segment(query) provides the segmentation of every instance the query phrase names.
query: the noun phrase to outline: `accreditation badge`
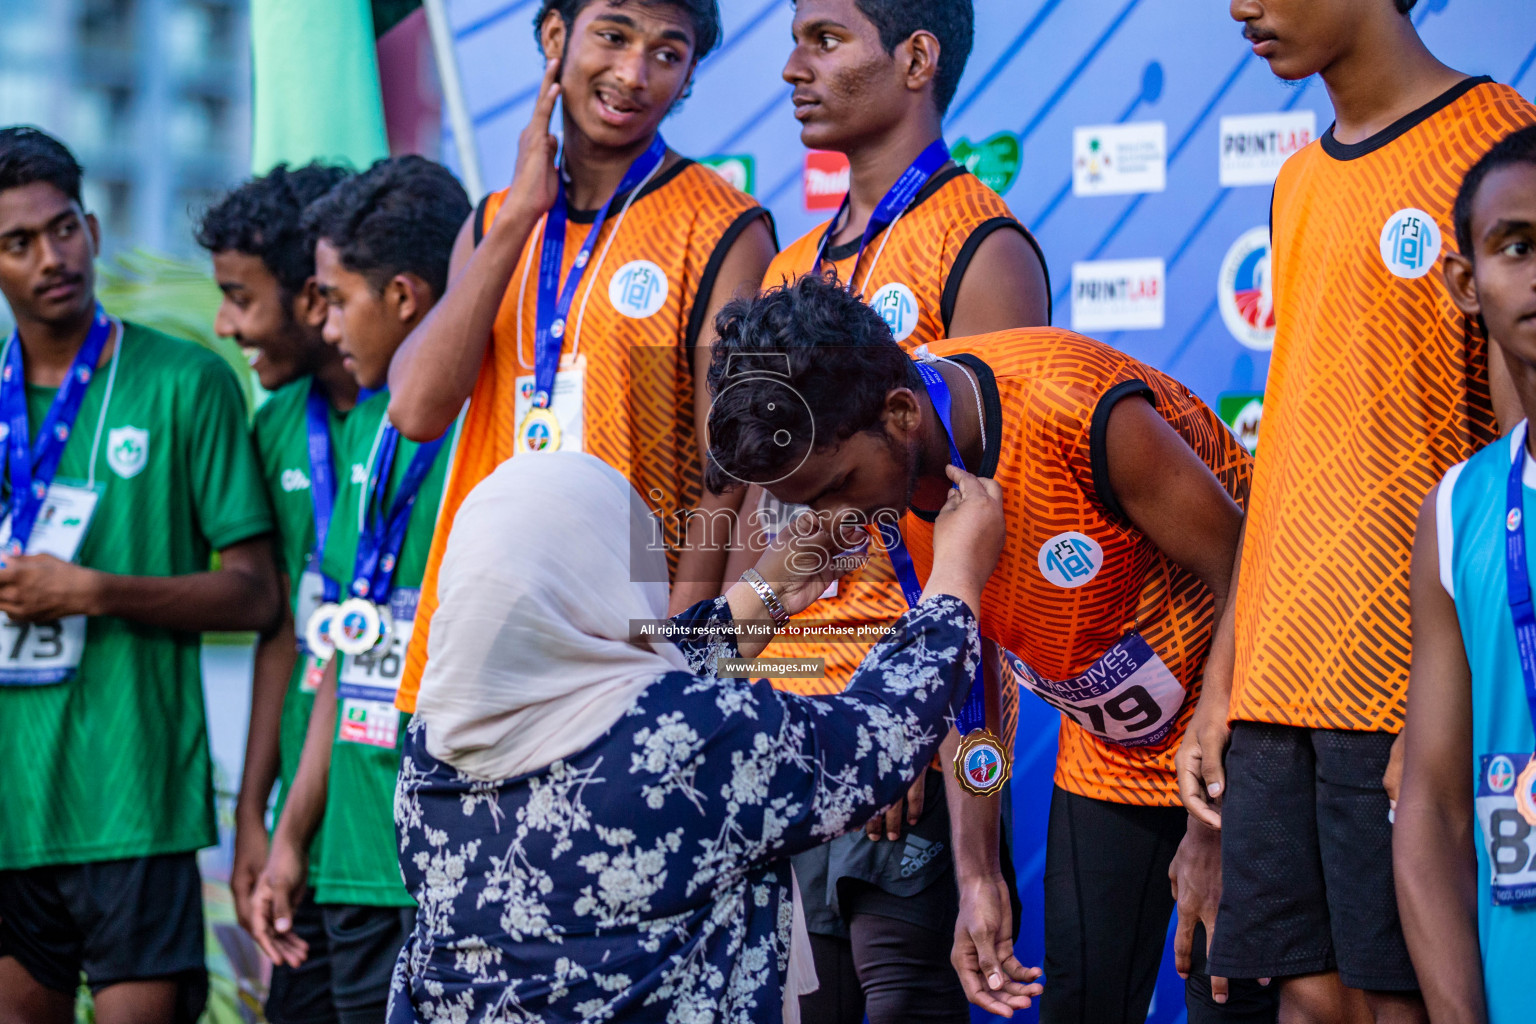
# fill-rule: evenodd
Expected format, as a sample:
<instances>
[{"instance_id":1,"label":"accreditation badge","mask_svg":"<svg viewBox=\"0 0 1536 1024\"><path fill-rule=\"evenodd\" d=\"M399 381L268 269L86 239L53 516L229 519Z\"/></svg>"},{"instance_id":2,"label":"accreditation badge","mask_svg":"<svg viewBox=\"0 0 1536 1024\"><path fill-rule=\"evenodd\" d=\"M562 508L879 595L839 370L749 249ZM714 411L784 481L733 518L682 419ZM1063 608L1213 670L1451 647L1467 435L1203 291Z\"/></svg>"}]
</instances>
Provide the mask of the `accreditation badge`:
<instances>
[{"instance_id":1,"label":"accreditation badge","mask_svg":"<svg viewBox=\"0 0 1536 1024\"><path fill-rule=\"evenodd\" d=\"M336 611L330 635L336 650L345 655L354 656L365 654L379 644L386 636L387 622L384 612L373 602L363 597L353 597L341 603Z\"/></svg>"},{"instance_id":2,"label":"accreditation badge","mask_svg":"<svg viewBox=\"0 0 1536 1024\"><path fill-rule=\"evenodd\" d=\"M52 685L72 679L83 659L87 627L86 616L70 616L60 620L30 623L16 622L0 613L0 687L22 687ZM56 481L50 485L36 519L27 546L27 555L48 554L65 561L74 561L91 522L103 488ZM11 521L8 515L0 525L0 551L9 549Z\"/></svg>"},{"instance_id":3,"label":"accreditation badge","mask_svg":"<svg viewBox=\"0 0 1536 1024\"><path fill-rule=\"evenodd\" d=\"M1011 775L1011 761L1000 740L988 729L976 729L963 737L953 763L956 778L962 788L973 796L988 796L999 792Z\"/></svg>"},{"instance_id":4,"label":"accreditation badge","mask_svg":"<svg viewBox=\"0 0 1536 1024\"><path fill-rule=\"evenodd\" d=\"M586 357L578 354L573 360L569 355L562 358L547 407L536 407L533 401L536 389L534 375L518 376L515 382L514 418L516 423L515 451L519 453L533 451L583 451L583 421Z\"/></svg>"}]
</instances>

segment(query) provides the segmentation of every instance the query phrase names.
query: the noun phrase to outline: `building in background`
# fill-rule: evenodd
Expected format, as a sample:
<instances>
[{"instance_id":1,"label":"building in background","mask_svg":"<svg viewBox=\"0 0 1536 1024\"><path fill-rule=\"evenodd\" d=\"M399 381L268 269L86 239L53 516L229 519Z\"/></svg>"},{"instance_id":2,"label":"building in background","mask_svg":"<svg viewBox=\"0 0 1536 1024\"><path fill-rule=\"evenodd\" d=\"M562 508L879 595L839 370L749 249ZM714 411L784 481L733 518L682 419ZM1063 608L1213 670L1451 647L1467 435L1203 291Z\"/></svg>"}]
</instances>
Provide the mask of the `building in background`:
<instances>
[{"instance_id":1,"label":"building in background","mask_svg":"<svg viewBox=\"0 0 1536 1024\"><path fill-rule=\"evenodd\" d=\"M86 203L101 219L107 253L134 246L174 255L195 256L190 220L214 195L247 173L249 161L249 50L244 0L0 0L0 124L31 123L59 136L86 166Z\"/></svg>"}]
</instances>

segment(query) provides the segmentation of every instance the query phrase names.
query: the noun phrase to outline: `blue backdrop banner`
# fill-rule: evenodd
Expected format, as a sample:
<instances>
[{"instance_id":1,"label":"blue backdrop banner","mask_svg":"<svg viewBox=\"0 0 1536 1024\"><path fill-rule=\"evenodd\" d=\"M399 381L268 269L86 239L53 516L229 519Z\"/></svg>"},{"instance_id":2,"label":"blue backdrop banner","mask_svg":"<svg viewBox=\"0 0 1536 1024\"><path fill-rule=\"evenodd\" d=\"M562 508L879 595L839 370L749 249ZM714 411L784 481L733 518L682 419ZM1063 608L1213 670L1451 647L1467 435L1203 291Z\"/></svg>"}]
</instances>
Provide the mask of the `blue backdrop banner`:
<instances>
[{"instance_id":1,"label":"blue backdrop banner","mask_svg":"<svg viewBox=\"0 0 1536 1024\"><path fill-rule=\"evenodd\" d=\"M944 126L953 154L1001 194L1044 247L1052 282L1056 324L1100 338L1174 375L1220 411L1250 443L1255 437L1272 333L1267 226L1272 181L1281 161L1331 124L1331 108L1320 80L1283 84L1254 56L1222 4L1164 0L976 0L976 45ZM782 67L790 51L791 0L721 0L725 40L699 67L691 95L666 122L668 143L686 155L706 160L772 210L782 243L797 237L831 215L846 186L846 164L833 154L809 153L801 146ZM540 0L449 0L448 11L486 188L498 189L510 181L519 133L527 121L543 66L532 29ZM1530 0L1420 0L1411 16L1435 54L1454 67L1514 85L1528 96L1536 87L1536 16ZM1057 711L1026 697L1016 753L1013 847L1025 912L1018 956L1027 963L1042 963L1041 906L1045 819L1056 747ZM1149 1020L1171 1023L1184 1020L1182 985L1166 957ZM457 162L452 139L444 139L444 159Z\"/></svg>"}]
</instances>

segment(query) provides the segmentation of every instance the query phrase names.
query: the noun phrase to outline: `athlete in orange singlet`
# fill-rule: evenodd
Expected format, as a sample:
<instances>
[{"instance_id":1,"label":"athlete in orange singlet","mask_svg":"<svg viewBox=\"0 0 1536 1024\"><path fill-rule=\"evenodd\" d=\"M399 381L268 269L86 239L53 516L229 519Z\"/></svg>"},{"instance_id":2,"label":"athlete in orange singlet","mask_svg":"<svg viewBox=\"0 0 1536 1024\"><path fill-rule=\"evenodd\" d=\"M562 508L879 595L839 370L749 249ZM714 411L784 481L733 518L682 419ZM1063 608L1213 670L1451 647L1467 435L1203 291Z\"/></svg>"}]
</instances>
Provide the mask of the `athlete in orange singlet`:
<instances>
[{"instance_id":1,"label":"athlete in orange singlet","mask_svg":"<svg viewBox=\"0 0 1536 1024\"><path fill-rule=\"evenodd\" d=\"M754 291L775 250L771 223L765 210L710 170L660 145L660 123L686 93L698 62L719 41L721 30L716 0L623 3L612 0L545 0L535 22L548 67L531 121L521 136L516 173L509 187L487 198L466 221L455 245L448 293L402 347L391 369L390 418L409 439L437 437L470 400L426 575L398 704L411 710L426 659L438 568L456 510L476 484L518 451L554 447L589 451L625 474L668 526L673 608L720 594L729 531L711 530L716 510L735 511L742 495L702 496L700 438L707 402L695 379L709 360L713 313L734 295ZM559 354L548 406L536 399L541 331L541 261L552 237L545 227L564 220L557 287L570 302L544 326ZM549 129L557 97L562 102L563 153Z\"/></svg>"},{"instance_id":2,"label":"athlete in orange singlet","mask_svg":"<svg viewBox=\"0 0 1536 1024\"><path fill-rule=\"evenodd\" d=\"M932 566L930 511L944 501L953 444L968 471L1002 484L1010 540L983 596L982 633L1003 650L1015 676L1064 713L1046 853L1046 988L1039 1005L1046 1021L1144 1021L1174 902L1166 881L1178 850L1178 884L1200 888L1214 883L1218 851L1213 833L1189 829L1175 783L1172 758L1195 702L1210 636L1226 593L1252 463L1244 448L1208 407L1175 380L1097 341L1052 328L1019 329L934 343L920 366L895 343L884 320L833 282L809 277L723 312L709 386L718 395L710 417L711 487L735 477L763 480L771 494L855 527L889 516L898 522L919 583ZM954 961L970 1000L995 1013L1024 1007L1022 986L1034 977L1014 959L1005 890L999 880L973 894L974 913L957 927ZM1274 1003L1252 982L1227 1006L1216 1006L1202 980L1193 979L1187 991L1193 1020L1274 1020ZM951 839L961 858L995 856L997 845L957 813ZM952 429L946 429L922 372L943 382ZM951 804L976 800L955 786Z\"/></svg>"},{"instance_id":3,"label":"athlete in orange singlet","mask_svg":"<svg viewBox=\"0 0 1536 1024\"><path fill-rule=\"evenodd\" d=\"M847 156L851 183L845 209L786 247L769 268L762 283L768 288L829 267L851 291L882 311L908 351L947 337L1049 323L1050 294L1043 258L1035 241L998 194L940 150L923 159L942 137L942 117L956 93L973 41L973 0L797 0L793 25L794 47L783 69L806 147ZM795 858L821 986L801 1001L804 1019L829 1022L966 1021L969 1015L962 988L948 962L956 916L971 903L947 837L951 810L940 777L924 772L902 800L859 832ZM800 621L831 621L844 631L892 621L906 609L891 563L875 542L869 560L799 617ZM764 657L823 660L823 676L772 680L780 688L807 694L840 694L871 643L845 638L832 642L776 641ZM884 198L914 164L930 175L916 190L876 216ZM960 811L996 819L1002 797L969 800ZM1016 718L1014 688L1008 687L1005 729ZM747 566L758 534L748 529ZM743 507L759 508L756 491ZM999 857L984 858L989 874Z\"/></svg>"}]
</instances>

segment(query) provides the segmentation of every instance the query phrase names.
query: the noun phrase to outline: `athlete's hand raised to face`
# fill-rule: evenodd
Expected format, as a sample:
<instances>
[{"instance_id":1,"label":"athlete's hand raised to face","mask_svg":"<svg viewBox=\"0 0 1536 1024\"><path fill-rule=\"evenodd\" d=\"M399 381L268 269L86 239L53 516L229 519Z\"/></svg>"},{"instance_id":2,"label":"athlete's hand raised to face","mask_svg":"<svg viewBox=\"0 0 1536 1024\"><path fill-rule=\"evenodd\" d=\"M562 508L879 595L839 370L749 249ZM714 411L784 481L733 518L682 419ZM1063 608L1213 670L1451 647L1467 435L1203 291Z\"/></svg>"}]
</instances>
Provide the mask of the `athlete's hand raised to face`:
<instances>
[{"instance_id":1,"label":"athlete's hand raised to face","mask_svg":"<svg viewBox=\"0 0 1536 1024\"><path fill-rule=\"evenodd\" d=\"M560 61L551 57L547 64L530 122L520 135L515 173L506 200L508 206L536 216L548 211L556 200L559 171L556 162L560 141L549 131L553 113L560 91L558 80Z\"/></svg>"}]
</instances>

